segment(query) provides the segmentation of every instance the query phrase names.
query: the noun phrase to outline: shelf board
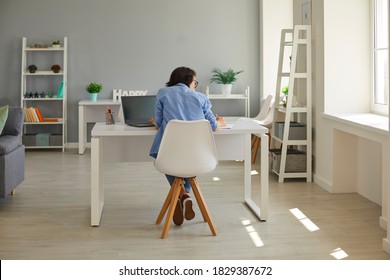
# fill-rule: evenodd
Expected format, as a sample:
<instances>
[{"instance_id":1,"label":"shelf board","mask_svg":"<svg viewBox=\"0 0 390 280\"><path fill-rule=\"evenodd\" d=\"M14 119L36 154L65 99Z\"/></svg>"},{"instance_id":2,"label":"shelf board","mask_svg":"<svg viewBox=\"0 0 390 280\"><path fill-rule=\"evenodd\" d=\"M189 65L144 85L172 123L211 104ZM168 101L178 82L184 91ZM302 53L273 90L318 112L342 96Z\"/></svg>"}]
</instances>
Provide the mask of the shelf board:
<instances>
[{"instance_id":1,"label":"shelf board","mask_svg":"<svg viewBox=\"0 0 390 280\"><path fill-rule=\"evenodd\" d=\"M63 121L59 121L57 122L25 122L22 124L27 125L61 125L65 123Z\"/></svg>"},{"instance_id":2,"label":"shelf board","mask_svg":"<svg viewBox=\"0 0 390 280\"><path fill-rule=\"evenodd\" d=\"M48 97L46 98L24 98L21 100L26 101L62 101L65 99L61 98L54 97L50 98Z\"/></svg>"},{"instance_id":3,"label":"shelf board","mask_svg":"<svg viewBox=\"0 0 390 280\"><path fill-rule=\"evenodd\" d=\"M61 149L65 147L66 146L25 146L26 149Z\"/></svg>"},{"instance_id":4,"label":"shelf board","mask_svg":"<svg viewBox=\"0 0 390 280\"><path fill-rule=\"evenodd\" d=\"M35 48L27 47L26 46L25 51L37 52L48 51L64 51L64 47L56 48L52 47L42 48L44 47L40 48Z\"/></svg>"},{"instance_id":5,"label":"shelf board","mask_svg":"<svg viewBox=\"0 0 390 280\"><path fill-rule=\"evenodd\" d=\"M36 71L35 73L25 72L24 71L23 75L28 76L61 76L65 74L61 71L59 73L55 73L52 71L46 70L48 71Z\"/></svg>"}]
</instances>

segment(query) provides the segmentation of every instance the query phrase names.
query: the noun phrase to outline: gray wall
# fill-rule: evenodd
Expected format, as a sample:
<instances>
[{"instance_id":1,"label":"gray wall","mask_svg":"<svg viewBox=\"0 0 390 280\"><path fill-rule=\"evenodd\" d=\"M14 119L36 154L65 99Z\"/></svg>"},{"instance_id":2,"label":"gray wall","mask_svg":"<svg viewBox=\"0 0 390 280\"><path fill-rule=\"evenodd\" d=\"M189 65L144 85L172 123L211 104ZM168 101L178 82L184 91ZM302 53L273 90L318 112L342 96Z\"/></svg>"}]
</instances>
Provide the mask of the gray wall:
<instances>
[{"instance_id":1,"label":"gray wall","mask_svg":"<svg viewBox=\"0 0 390 280\"><path fill-rule=\"evenodd\" d=\"M137 0L65 0L0 0L0 104L20 104L20 84L21 38L25 36L28 40L46 42L68 36L68 142L78 142L78 100L89 98L84 89L86 84L93 80L103 83L104 89L98 98L112 98L112 89L146 90L153 95L168 80L170 72L177 66L189 66L197 71L200 91L205 91L206 86L210 86L210 93L216 92L217 87L209 82L211 68L218 67L223 69L231 67L236 70L244 70L233 88L233 92L243 92L246 86L251 87L251 115L257 115L259 108L259 0ZM230 109L222 114L231 114Z\"/></svg>"}]
</instances>

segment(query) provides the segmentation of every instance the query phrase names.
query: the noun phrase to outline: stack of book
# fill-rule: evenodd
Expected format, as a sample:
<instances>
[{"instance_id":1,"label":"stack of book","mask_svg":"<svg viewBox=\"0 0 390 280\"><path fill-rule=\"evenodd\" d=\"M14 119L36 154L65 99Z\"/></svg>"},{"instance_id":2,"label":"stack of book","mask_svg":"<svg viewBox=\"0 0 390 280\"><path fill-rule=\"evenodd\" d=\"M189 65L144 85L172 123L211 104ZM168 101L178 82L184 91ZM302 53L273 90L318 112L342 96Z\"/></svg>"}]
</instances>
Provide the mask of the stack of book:
<instances>
[{"instance_id":1,"label":"stack of book","mask_svg":"<svg viewBox=\"0 0 390 280\"><path fill-rule=\"evenodd\" d=\"M42 114L39 108L30 107L28 108L25 107L24 110L24 118L25 122L31 123L50 122L59 122L59 119L55 118L43 118Z\"/></svg>"}]
</instances>

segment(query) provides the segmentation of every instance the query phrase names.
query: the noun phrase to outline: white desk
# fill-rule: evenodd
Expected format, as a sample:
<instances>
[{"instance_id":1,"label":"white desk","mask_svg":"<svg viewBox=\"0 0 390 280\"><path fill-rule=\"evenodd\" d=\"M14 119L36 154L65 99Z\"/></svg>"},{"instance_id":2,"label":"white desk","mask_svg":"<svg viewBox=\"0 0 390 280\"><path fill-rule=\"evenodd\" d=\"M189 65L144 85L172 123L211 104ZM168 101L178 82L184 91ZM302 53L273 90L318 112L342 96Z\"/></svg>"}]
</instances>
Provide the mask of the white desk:
<instances>
[{"instance_id":1,"label":"white desk","mask_svg":"<svg viewBox=\"0 0 390 280\"><path fill-rule=\"evenodd\" d=\"M115 121L118 115L121 102L116 102L111 99L98 99L97 101L83 100L79 101L79 154L84 154L86 148L87 140L87 123L92 122L105 122L105 112L106 106L109 106L115 114Z\"/></svg>"},{"instance_id":2,"label":"white desk","mask_svg":"<svg viewBox=\"0 0 390 280\"><path fill-rule=\"evenodd\" d=\"M79 101L79 125L78 123L79 134L78 138L79 154L84 154L87 146L87 123L105 122L105 110L106 106L109 106L115 114L115 120L118 121L120 110L120 102L109 99L98 99L97 101L83 100ZM250 105L249 94L232 94L228 96L224 96L222 94L218 95L208 95L210 101L215 100L245 100L245 116L249 118L250 112Z\"/></svg>"},{"instance_id":3,"label":"white desk","mask_svg":"<svg viewBox=\"0 0 390 280\"><path fill-rule=\"evenodd\" d=\"M219 160L244 160L244 200L250 209L257 215L260 220L266 220L268 215L268 137L266 134L269 130L251 121L236 121L232 129L221 129L214 132ZM150 161L154 160L148 154L156 132L155 128L135 128L123 124L107 125L104 123L96 123L92 130L91 147L91 226L99 226L104 206L104 163L112 161L119 162ZM260 205L258 205L252 200L251 193L251 134L258 134L261 138L261 156L260 165L261 169L260 192Z\"/></svg>"}]
</instances>

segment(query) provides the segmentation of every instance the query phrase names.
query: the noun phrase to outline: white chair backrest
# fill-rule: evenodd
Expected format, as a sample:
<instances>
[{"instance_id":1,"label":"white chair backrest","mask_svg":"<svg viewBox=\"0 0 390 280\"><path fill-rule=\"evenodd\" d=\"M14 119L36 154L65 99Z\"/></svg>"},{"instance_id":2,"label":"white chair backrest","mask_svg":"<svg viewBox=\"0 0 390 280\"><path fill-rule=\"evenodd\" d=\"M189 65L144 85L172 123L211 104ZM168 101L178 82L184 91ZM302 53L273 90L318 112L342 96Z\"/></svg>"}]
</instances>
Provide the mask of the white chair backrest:
<instances>
[{"instance_id":1,"label":"white chair backrest","mask_svg":"<svg viewBox=\"0 0 390 280\"><path fill-rule=\"evenodd\" d=\"M271 106L266 117L261 121L256 121L261 125L266 127L270 127L271 126L273 122L274 116L275 103L272 99Z\"/></svg>"},{"instance_id":2,"label":"white chair backrest","mask_svg":"<svg viewBox=\"0 0 390 280\"><path fill-rule=\"evenodd\" d=\"M260 121L265 120L272 106L273 95L268 95L264 101L263 105L262 105L259 113L255 118L256 120Z\"/></svg>"},{"instance_id":3,"label":"white chair backrest","mask_svg":"<svg viewBox=\"0 0 390 280\"><path fill-rule=\"evenodd\" d=\"M209 121L205 120L186 121L178 120L171 120L165 129L157 157L154 163L155 168L161 173L182 178L190 178L204 173L213 171L217 165L218 160L214 137Z\"/></svg>"}]
</instances>

